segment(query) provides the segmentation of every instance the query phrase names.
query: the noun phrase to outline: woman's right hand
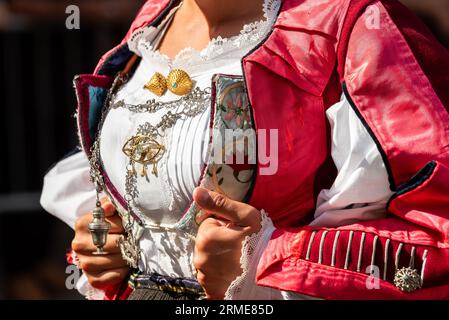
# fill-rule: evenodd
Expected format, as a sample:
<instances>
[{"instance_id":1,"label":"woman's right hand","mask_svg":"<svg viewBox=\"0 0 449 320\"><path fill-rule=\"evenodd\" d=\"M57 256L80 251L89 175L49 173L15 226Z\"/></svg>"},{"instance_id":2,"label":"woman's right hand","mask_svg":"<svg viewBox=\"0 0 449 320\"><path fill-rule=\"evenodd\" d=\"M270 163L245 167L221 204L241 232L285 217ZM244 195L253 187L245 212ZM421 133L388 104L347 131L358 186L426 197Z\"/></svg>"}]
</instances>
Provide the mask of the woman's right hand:
<instances>
[{"instance_id":1,"label":"woman's right hand","mask_svg":"<svg viewBox=\"0 0 449 320\"><path fill-rule=\"evenodd\" d=\"M130 269L126 263L122 258L120 251L117 245L117 241L121 235L125 233L121 219L117 213L115 208L111 202L106 201L102 201L102 206L105 212L106 220L112 225L108 235L106 244L103 249L109 254L100 256L91 254L97 249L93 243L92 237L88 229L88 224L93 220L92 212L85 214L76 221L75 228L75 236L72 242L72 249L77 255L79 262L79 267L87 277L90 284L94 287L100 289L104 289L110 286L122 282L128 274Z\"/></svg>"}]
</instances>

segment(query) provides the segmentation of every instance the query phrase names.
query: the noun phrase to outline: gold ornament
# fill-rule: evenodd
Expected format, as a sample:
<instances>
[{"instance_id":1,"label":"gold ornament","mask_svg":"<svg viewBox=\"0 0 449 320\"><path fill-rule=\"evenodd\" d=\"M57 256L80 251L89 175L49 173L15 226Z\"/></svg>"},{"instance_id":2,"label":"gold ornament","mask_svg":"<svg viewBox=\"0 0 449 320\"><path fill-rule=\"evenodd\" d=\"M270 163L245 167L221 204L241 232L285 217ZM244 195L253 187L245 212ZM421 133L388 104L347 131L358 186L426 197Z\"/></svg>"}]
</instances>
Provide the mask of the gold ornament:
<instances>
[{"instance_id":1,"label":"gold ornament","mask_svg":"<svg viewBox=\"0 0 449 320\"><path fill-rule=\"evenodd\" d=\"M162 156L165 150L165 147L157 142L153 137L145 135L136 135L131 138L127 141L123 147L122 151L128 156L132 165L132 173L135 177L137 174L135 167L135 163L139 163L143 166L141 174L144 178L147 174L146 168L148 164L153 164L152 173L156 178L158 174L157 167L157 163Z\"/></svg>"},{"instance_id":2,"label":"gold ornament","mask_svg":"<svg viewBox=\"0 0 449 320\"><path fill-rule=\"evenodd\" d=\"M147 84L143 87L156 95L161 96L166 93L167 89L174 94L181 96L185 95L191 92L193 87L193 82L188 74L184 71L180 69L173 69L166 78L160 73L158 72L155 73Z\"/></svg>"},{"instance_id":3,"label":"gold ornament","mask_svg":"<svg viewBox=\"0 0 449 320\"><path fill-rule=\"evenodd\" d=\"M164 95L167 90L167 83L166 79L161 73L157 72L156 72L147 84L145 84L144 88L150 91L156 95L160 97L160 96Z\"/></svg>"},{"instance_id":4,"label":"gold ornament","mask_svg":"<svg viewBox=\"0 0 449 320\"><path fill-rule=\"evenodd\" d=\"M175 69L171 71L167 77L167 80L168 90L177 95L182 96L187 94L191 92L193 85L193 83L189 75L184 71L180 69Z\"/></svg>"}]
</instances>

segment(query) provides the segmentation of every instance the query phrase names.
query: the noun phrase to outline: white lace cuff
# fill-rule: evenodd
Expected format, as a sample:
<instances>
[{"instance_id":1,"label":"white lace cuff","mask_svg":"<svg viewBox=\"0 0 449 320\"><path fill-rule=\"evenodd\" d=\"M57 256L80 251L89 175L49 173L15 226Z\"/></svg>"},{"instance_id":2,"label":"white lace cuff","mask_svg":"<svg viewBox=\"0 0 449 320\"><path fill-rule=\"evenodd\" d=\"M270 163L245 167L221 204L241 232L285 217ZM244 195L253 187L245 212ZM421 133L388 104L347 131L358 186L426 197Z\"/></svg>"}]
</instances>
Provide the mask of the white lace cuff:
<instances>
[{"instance_id":1,"label":"white lace cuff","mask_svg":"<svg viewBox=\"0 0 449 320\"><path fill-rule=\"evenodd\" d=\"M264 210L261 210L261 228L259 232L246 237L242 246L242 252L240 261L243 272L230 285L225 294L225 300L267 300L272 299L273 289L259 286L256 285L255 280L258 263L268 243L275 228L272 221Z\"/></svg>"}]
</instances>

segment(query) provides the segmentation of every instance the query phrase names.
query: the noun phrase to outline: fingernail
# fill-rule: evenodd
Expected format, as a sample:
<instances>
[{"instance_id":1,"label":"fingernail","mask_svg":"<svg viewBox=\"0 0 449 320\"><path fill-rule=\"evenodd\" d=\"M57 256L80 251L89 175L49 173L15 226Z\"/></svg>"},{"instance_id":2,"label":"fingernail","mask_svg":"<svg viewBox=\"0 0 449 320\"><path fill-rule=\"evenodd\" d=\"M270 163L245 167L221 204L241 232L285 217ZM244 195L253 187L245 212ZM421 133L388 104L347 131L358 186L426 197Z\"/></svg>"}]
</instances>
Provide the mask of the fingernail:
<instances>
[{"instance_id":1,"label":"fingernail","mask_svg":"<svg viewBox=\"0 0 449 320\"><path fill-rule=\"evenodd\" d=\"M196 191L196 193L197 201L198 201L203 204L206 204L211 198L208 191L206 189L202 188L198 188Z\"/></svg>"}]
</instances>

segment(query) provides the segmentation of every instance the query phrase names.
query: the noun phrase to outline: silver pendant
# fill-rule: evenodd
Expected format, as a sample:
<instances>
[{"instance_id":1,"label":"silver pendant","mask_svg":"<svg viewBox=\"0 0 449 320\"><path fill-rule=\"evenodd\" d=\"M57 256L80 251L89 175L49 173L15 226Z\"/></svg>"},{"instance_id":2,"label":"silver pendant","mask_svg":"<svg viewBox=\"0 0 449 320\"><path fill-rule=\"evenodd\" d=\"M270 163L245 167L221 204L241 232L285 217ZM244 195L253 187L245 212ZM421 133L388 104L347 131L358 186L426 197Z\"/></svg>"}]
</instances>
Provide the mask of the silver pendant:
<instances>
[{"instance_id":1,"label":"silver pendant","mask_svg":"<svg viewBox=\"0 0 449 320\"><path fill-rule=\"evenodd\" d=\"M132 234L130 231L126 237L122 235L119 239L118 241L118 245L119 247L123 258L131 268L137 269L140 256L141 249L139 247L135 238Z\"/></svg>"},{"instance_id":2,"label":"silver pendant","mask_svg":"<svg viewBox=\"0 0 449 320\"><path fill-rule=\"evenodd\" d=\"M105 220L105 214L103 208L101 207L101 203L97 202L96 208L92 211L93 217L93 221L87 226L92 236L93 243L98 249L92 254L97 255L104 255L109 254L103 250L103 246L104 247L107 241L107 237L109 230L111 226L110 223Z\"/></svg>"}]
</instances>

